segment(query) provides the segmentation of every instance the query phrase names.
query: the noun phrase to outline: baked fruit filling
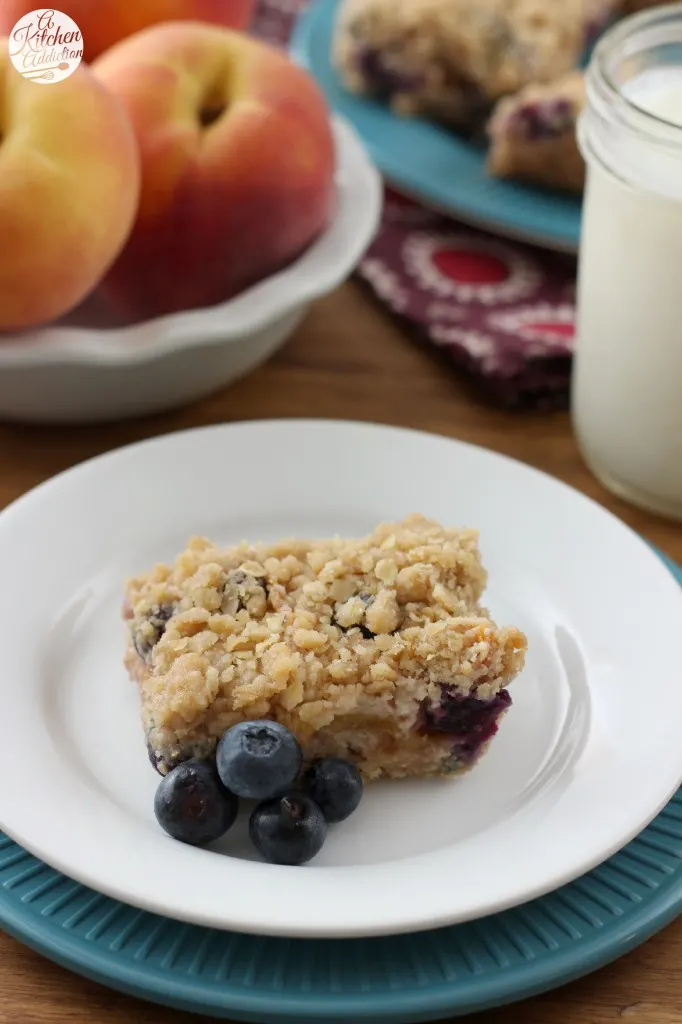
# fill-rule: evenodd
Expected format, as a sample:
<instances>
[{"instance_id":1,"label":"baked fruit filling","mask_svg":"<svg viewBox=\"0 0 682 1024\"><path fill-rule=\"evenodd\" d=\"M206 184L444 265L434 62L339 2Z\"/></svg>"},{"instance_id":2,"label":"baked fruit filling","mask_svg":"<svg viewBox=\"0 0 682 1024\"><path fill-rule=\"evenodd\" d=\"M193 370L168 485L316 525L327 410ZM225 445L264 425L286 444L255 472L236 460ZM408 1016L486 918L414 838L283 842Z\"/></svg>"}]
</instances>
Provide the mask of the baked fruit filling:
<instances>
[{"instance_id":1,"label":"baked fruit filling","mask_svg":"<svg viewBox=\"0 0 682 1024\"><path fill-rule=\"evenodd\" d=\"M434 735L446 735L453 740L452 757L463 766L472 764L498 731L498 722L511 705L512 699L506 688L488 700L460 695L444 683L439 701L435 703L427 702L422 709L420 727L424 733Z\"/></svg>"}]
</instances>

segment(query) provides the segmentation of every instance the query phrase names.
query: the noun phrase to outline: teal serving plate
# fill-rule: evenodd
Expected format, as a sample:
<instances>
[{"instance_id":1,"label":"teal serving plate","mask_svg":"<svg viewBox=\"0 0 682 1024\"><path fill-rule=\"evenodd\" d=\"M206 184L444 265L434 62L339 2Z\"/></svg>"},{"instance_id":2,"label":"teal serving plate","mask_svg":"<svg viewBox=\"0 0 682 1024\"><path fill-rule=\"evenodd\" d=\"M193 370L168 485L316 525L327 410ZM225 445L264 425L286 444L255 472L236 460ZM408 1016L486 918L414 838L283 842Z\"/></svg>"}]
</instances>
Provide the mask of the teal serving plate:
<instances>
[{"instance_id":1,"label":"teal serving plate","mask_svg":"<svg viewBox=\"0 0 682 1024\"><path fill-rule=\"evenodd\" d=\"M419 118L407 119L398 117L386 106L352 94L344 88L331 60L331 46L339 0L314 0L298 18L290 44L292 56L311 73L321 88L332 110L344 117L355 127L376 165L388 181L403 192L457 218L503 235L528 241L559 251L576 252L579 241L582 203L578 197L492 178L485 170L485 146L460 137L444 128Z\"/></svg>"}]
</instances>

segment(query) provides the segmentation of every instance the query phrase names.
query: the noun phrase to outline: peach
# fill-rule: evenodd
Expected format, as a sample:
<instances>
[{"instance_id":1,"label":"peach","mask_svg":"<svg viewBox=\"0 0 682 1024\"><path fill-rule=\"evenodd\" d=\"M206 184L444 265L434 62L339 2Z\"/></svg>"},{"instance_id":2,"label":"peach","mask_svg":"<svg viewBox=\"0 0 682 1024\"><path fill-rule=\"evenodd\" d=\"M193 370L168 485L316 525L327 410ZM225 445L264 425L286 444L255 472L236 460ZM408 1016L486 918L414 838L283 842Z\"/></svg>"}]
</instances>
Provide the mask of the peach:
<instances>
[{"instance_id":1,"label":"peach","mask_svg":"<svg viewBox=\"0 0 682 1024\"><path fill-rule=\"evenodd\" d=\"M139 161L134 136L122 106L83 65L59 83L40 85L23 78L10 63L7 39L0 37L0 284L0 329L21 328L43 323L66 313L91 291L119 253L134 222L139 192Z\"/></svg>"},{"instance_id":2,"label":"peach","mask_svg":"<svg viewBox=\"0 0 682 1024\"><path fill-rule=\"evenodd\" d=\"M126 107L135 131L142 162L142 190L137 219L128 243L104 285L110 294L129 315L142 318L221 302L282 267L299 255L326 226L334 200L334 146L326 104L311 78L279 52L240 33L198 23L171 23L151 28L117 45L91 66L94 73Z\"/></svg>"},{"instance_id":3,"label":"peach","mask_svg":"<svg viewBox=\"0 0 682 1024\"><path fill-rule=\"evenodd\" d=\"M83 37L84 59L89 63L116 43L141 30L164 21L192 20L203 21L237 29L247 28L253 15L255 0L62 0L56 7L79 25ZM24 15L40 6L32 0L0 0L0 33L7 35Z\"/></svg>"}]
</instances>

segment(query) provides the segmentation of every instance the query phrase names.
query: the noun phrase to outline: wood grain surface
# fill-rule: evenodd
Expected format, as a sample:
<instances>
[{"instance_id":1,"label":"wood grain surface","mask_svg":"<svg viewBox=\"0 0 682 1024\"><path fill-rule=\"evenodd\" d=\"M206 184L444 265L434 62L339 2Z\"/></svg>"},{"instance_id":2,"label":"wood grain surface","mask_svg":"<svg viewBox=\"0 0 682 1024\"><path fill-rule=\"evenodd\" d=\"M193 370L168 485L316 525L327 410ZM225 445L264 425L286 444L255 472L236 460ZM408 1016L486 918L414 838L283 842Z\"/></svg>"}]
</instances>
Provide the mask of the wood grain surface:
<instances>
[{"instance_id":1,"label":"wood grain surface","mask_svg":"<svg viewBox=\"0 0 682 1024\"><path fill-rule=\"evenodd\" d=\"M633 509L608 494L589 473L578 454L567 414L518 414L491 409L430 354L416 346L358 286L351 283L317 305L290 343L270 362L247 379L201 403L164 416L101 427L45 428L0 424L0 508L47 478L87 458L136 440L192 426L248 419L280 417L326 417L372 421L418 428L473 442L515 457L559 477L600 502L682 564L682 528ZM682 1024L682 918L622 960L581 981L525 1003L467 1019L481 1024ZM208 1019L174 1012L118 994L68 973L0 933L0 1024L188 1024Z\"/></svg>"}]
</instances>

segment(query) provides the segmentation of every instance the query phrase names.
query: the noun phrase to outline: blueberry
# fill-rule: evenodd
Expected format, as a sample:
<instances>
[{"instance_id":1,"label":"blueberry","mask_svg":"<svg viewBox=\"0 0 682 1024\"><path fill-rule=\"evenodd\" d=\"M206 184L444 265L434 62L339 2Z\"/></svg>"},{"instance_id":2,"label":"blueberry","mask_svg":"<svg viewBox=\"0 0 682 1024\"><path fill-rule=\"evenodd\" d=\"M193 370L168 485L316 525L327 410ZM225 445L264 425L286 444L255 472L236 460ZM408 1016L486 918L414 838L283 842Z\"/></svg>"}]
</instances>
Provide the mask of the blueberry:
<instances>
[{"instance_id":1,"label":"blueberry","mask_svg":"<svg viewBox=\"0 0 682 1024\"><path fill-rule=\"evenodd\" d=\"M149 761L158 774L164 777L177 766L182 763L195 759L191 753L186 754L180 753L173 755L156 750L148 741L147 746L147 750ZM198 758L211 766L215 772L215 750L212 753L204 757Z\"/></svg>"},{"instance_id":2,"label":"blueberry","mask_svg":"<svg viewBox=\"0 0 682 1024\"><path fill-rule=\"evenodd\" d=\"M356 57L357 63L368 87L379 97L388 99L397 93L417 91L423 86L423 76L414 72L406 72L391 66L390 62L383 53L375 48L362 45L358 48Z\"/></svg>"},{"instance_id":3,"label":"blueberry","mask_svg":"<svg viewBox=\"0 0 682 1024\"><path fill-rule=\"evenodd\" d=\"M334 757L327 757L312 762L302 776L301 789L320 806L328 822L339 822L350 816L360 803L363 792L363 784L360 776L355 767L348 761Z\"/></svg>"},{"instance_id":4,"label":"blueberry","mask_svg":"<svg viewBox=\"0 0 682 1024\"><path fill-rule=\"evenodd\" d=\"M302 764L302 751L294 735L285 727L277 722L261 720L240 723L228 730L218 743L216 764L219 775L224 785L238 796L249 799L264 800L283 795L291 786L299 774Z\"/></svg>"},{"instance_id":5,"label":"blueberry","mask_svg":"<svg viewBox=\"0 0 682 1024\"><path fill-rule=\"evenodd\" d=\"M305 794L291 793L280 798L260 803L252 812L249 824L249 832L252 843L263 858L271 863L291 866L303 864L312 859L322 849L327 833L327 822L321 808Z\"/></svg>"},{"instance_id":6,"label":"blueberry","mask_svg":"<svg viewBox=\"0 0 682 1024\"><path fill-rule=\"evenodd\" d=\"M463 764L470 764L477 758L483 746L489 742L498 730L498 721L502 715L512 704L511 696L506 689L500 690L498 694L491 698L483 700L473 696L460 694L447 685L441 685L441 697L439 702L435 704L428 702L422 707L420 726L421 731L426 734L447 734L453 737L453 756Z\"/></svg>"},{"instance_id":7,"label":"blueberry","mask_svg":"<svg viewBox=\"0 0 682 1024\"><path fill-rule=\"evenodd\" d=\"M503 712L507 710L512 702L511 696L506 689L502 689L493 698L481 699L471 695L462 695L448 685L441 685L441 698L437 704L426 704L422 710L422 730L427 733L447 733L457 736L482 736L487 739L491 728Z\"/></svg>"},{"instance_id":8,"label":"blueberry","mask_svg":"<svg viewBox=\"0 0 682 1024\"><path fill-rule=\"evenodd\" d=\"M537 104L528 104L518 110L512 115L511 122L524 138L533 141L554 138L574 128L575 116L570 101L562 98L558 98Z\"/></svg>"},{"instance_id":9,"label":"blueberry","mask_svg":"<svg viewBox=\"0 0 682 1024\"><path fill-rule=\"evenodd\" d=\"M160 759L157 754L152 745L148 741L147 746L147 751L149 760L153 768L160 774L162 773L159 770Z\"/></svg>"},{"instance_id":10,"label":"blueberry","mask_svg":"<svg viewBox=\"0 0 682 1024\"><path fill-rule=\"evenodd\" d=\"M350 626L340 626L335 614L332 618L332 624L346 633L355 628L359 629L361 634L364 639L373 639L377 636L363 621ZM366 609L369 608L376 598L372 594L360 593L356 596L364 603Z\"/></svg>"},{"instance_id":11,"label":"blueberry","mask_svg":"<svg viewBox=\"0 0 682 1024\"><path fill-rule=\"evenodd\" d=\"M147 749L149 760L153 768L163 777L173 768L182 763L181 759L173 761L168 759L160 752L155 750L152 745L148 741Z\"/></svg>"},{"instance_id":12,"label":"blueberry","mask_svg":"<svg viewBox=\"0 0 682 1024\"><path fill-rule=\"evenodd\" d=\"M163 778L156 791L154 809L158 823L174 839L194 845L200 845L216 840L226 833L234 823L238 810L238 799L222 785L214 769L209 763L194 759L178 765Z\"/></svg>"},{"instance_id":13,"label":"blueberry","mask_svg":"<svg viewBox=\"0 0 682 1024\"><path fill-rule=\"evenodd\" d=\"M167 623L174 614L174 606L170 604L154 605L133 634L133 644L138 655L144 660L149 661L151 653L165 631Z\"/></svg>"},{"instance_id":14,"label":"blueberry","mask_svg":"<svg viewBox=\"0 0 682 1024\"><path fill-rule=\"evenodd\" d=\"M247 610L252 618L262 618L267 610L268 591L265 581L237 568L226 575L221 606L224 613L234 615L243 610Z\"/></svg>"}]
</instances>

